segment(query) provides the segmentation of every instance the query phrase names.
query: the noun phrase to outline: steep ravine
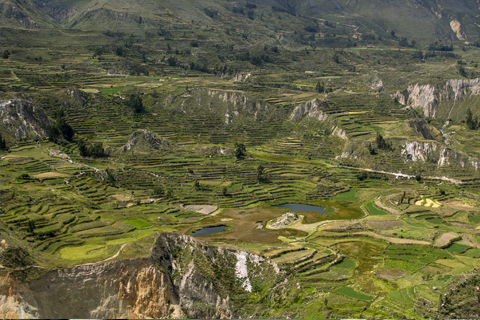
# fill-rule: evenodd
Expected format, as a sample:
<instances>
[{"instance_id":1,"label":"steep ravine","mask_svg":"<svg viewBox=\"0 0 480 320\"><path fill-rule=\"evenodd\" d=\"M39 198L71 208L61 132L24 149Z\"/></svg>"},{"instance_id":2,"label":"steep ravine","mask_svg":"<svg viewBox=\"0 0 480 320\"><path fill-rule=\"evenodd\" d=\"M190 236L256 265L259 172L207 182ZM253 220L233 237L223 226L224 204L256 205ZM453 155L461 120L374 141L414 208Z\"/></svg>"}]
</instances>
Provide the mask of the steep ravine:
<instances>
[{"instance_id":1,"label":"steep ravine","mask_svg":"<svg viewBox=\"0 0 480 320\"><path fill-rule=\"evenodd\" d=\"M51 271L39 279L25 283L13 277L6 269L0 270L0 317L5 318L183 318L187 317L200 318L234 318L238 313L234 300L235 295L255 291L255 287L277 283L283 276L276 264L251 253L210 246L189 236L163 233L159 235L151 250L150 257L118 260L111 262L82 265L61 270Z\"/></svg>"}]
</instances>

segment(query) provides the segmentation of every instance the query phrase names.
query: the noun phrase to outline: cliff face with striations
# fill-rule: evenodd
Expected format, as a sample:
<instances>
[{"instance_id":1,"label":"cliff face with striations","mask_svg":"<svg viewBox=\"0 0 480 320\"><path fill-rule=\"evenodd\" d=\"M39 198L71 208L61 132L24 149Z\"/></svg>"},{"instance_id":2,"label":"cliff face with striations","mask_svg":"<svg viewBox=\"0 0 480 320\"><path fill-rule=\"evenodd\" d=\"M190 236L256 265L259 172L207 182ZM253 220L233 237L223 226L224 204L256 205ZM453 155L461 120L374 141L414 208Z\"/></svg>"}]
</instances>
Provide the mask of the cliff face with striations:
<instances>
[{"instance_id":1,"label":"cliff face with striations","mask_svg":"<svg viewBox=\"0 0 480 320\"><path fill-rule=\"evenodd\" d=\"M0 271L0 317L7 318L183 318L187 317L200 318L232 318L238 311L232 299L235 295L255 291L256 287L268 280L275 284L281 275L277 265L251 253L209 246L190 237L174 234L160 234L151 250L151 256L147 258L129 259L105 263L89 264L50 272L41 278L27 283L22 282L15 278L5 270Z\"/></svg>"},{"instance_id":2,"label":"cliff face with striations","mask_svg":"<svg viewBox=\"0 0 480 320\"><path fill-rule=\"evenodd\" d=\"M45 137L47 133L47 127L51 122L44 110L30 102L19 99L13 99L15 100L4 101L0 101L0 117L2 121L0 125L4 127L11 135L18 139Z\"/></svg>"},{"instance_id":3,"label":"cliff face with striations","mask_svg":"<svg viewBox=\"0 0 480 320\"><path fill-rule=\"evenodd\" d=\"M305 103L303 103L295 107L293 111L290 116L290 120L294 121L298 121L302 120L306 116L317 119L320 121L324 121L328 118L328 114L321 109L325 108L326 102L322 103L318 99L314 99Z\"/></svg>"},{"instance_id":4,"label":"cliff face with striations","mask_svg":"<svg viewBox=\"0 0 480 320\"><path fill-rule=\"evenodd\" d=\"M402 92L397 92L392 95L399 103L412 107L417 107L422 109L425 116L428 117L437 118L437 106L443 101L449 101L456 102L461 100L469 94L476 95L480 94L480 78L468 80L466 79L459 79L447 80L443 86L435 86L428 84L424 85L414 84L408 86L406 90Z\"/></svg>"}]
</instances>

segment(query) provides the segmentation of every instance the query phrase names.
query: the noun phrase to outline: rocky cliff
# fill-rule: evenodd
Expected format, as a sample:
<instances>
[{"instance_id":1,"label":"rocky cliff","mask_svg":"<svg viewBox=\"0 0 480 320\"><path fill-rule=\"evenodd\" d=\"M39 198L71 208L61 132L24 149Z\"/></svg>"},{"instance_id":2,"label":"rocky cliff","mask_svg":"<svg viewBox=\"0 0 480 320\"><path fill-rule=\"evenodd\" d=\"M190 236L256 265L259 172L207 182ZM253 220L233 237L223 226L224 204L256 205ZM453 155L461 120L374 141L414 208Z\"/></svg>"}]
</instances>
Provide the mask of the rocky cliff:
<instances>
[{"instance_id":1,"label":"rocky cliff","mask_svg":"<svg viewBox=\"0 0 480 320\"><path fill-rule=\"evenodd\" d=\"M290 120L294 121L298 121L302 120L306 116L317 119L317 120L322 121L326 120L328 118L328 114L321 109L325 108L326 102L322 103L318 99L314 99L314 100L303 103L295 107L293 111L290 116Z\"/></svg>"},{"instance_id":2,"label":"rocky cliff","mask_svg":"<svg viewBox=\"0 0 480 320\"><path fill-rule=\"evenodd\" d=\"M254 100L246 95L242 93L226 91L209 90L207 95L218 97L222 102L231 104L227 108L225 115L225 124L230 125L234 117L238 117L241 113L245 113L249 114L254 115L256 121L261 121L265 118L264 114L272 111L271 107L267 105Z\"/></svg>"},{"instance_id":3,"label":"rocky cliff","mask_svg":"<svg viewBox=\"0 0 480 320\"><path fill-rule=\"evenodd\" d=\"M435 163L440 167L458 167L470 169L476 171L480 168L480 161L478 158L472 157L446 147L442 147L435 142L421 142L414 141L410 142L406 142L401 149L401 153L407 163L408 161L430 162Z\"/></svg>"},{"instance_id":4,"label":"rocky cliff","mask_svg":"<svg viewBox=\"0 0 480 320\"><path fill-rule=\"evenodd\" d=\"M143 129L139 129L132 133L129 138L128 141L121 150L120 153L122 154L130 150L143 151L149 151L153 149L159 150L168 148L170 144L167 140L162 139L158 137L153 133L147 130Z\"/></svg>"},{"instance_id":5,"label":"rocky cliff","mask_svg":"<svg viewBox=\"0 0 480 320\"><path fill-rule=\"evenodd\" d=\"M480 78L470 80L462 79L447 80L444 84L445 85L435 86L428 84L424 85L414 84L408 86L406 90L402 92L398 91L391 96L396 99L401 104L415 108L421 108L425 116L428 117L437 118L437 108L442 101L451 101L456 102L461 100L468 94L476 95L480 94Z\"/></svg>"},{"instance_id":6,"label":"rocky cliff","mask_svg":"<svg viewBox=\"0 0 480 320\"><path fill-rule=\"evenodd\" d=\"M0 270L0 317L7 318L183 318L187 317L200 318L234 318L240 312L235 305L235 295L256 291L267 283L273 284L278 282L283 275L275 263L265 260L261 257L246 252L210 246L189 236L173 234L160 234L152 248L150 257L84 265L49 272L41 278L27 283L22 282L11 275L6 269Z\"/></svg>"},{"instance_id":7,"label":"rocky cliff","mask_svg":"<svg viewBox=\"0 0 480 320\"><path fill-rule=\"evenodd\" d=\"M31 102L19 99L13 99L15 100L0 101L0 117L2 120L1 126L3 126L8 133L18 139L45 137L47 133L46 128L51 122L44 110Z\"/></svg>"}]
</instances>

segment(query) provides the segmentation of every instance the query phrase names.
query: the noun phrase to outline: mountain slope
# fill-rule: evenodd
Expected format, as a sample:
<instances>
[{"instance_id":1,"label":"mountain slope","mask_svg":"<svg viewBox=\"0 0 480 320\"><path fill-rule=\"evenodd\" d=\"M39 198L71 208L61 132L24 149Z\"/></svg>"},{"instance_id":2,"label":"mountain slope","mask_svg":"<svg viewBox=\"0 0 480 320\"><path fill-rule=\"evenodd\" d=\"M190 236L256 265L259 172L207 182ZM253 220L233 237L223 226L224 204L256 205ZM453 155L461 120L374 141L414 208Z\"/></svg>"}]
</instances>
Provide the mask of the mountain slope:
<instances>
[{"instance_id":1,"label":"mountain slope","mask_svg":"<svg viewBox=\"0 0 480 320\"><path fill-rule=\"evenodd\" d=\"M210 0L196 1L187 0L169 1L141 0L133 1L121 0L117 1L107 0L96 1L88 0L77 0L69 1L49 0L41 1L37 0L37 5L43 8L57 21L67 28L76 28L90 30L129 30L134 33L164 26L169 23L192 24L198 23L207 24L229 24L234 21L244 27L253 28L252 21L286 13L294 20L305 26L315 21L307 18L320 19L320 25L323 19L338 23L332 25L332 32L339 34L355 32L359 35L372 33L383 38L389 37L393 30L398 37L420 40L431 40L438 39L476 41L480 36L478 0L424 0L418 1L408 0L392 1L370 0L366 1L338 0L296 0L292 1L274 0L240 1L234 3Z\"/></svg>"},{"instance_id":2,"label":"mountain slope","mask_svg":"<svg viewBox=\"0 0 480 320\"><path fill-rule=\"evenodd\" d=\"M45 12L31 1L29 0L0 0L0 27L4 27L25 28L29 29L38 28L52 28L56 25L53 19Z\"/></svg>"}]
</instances>

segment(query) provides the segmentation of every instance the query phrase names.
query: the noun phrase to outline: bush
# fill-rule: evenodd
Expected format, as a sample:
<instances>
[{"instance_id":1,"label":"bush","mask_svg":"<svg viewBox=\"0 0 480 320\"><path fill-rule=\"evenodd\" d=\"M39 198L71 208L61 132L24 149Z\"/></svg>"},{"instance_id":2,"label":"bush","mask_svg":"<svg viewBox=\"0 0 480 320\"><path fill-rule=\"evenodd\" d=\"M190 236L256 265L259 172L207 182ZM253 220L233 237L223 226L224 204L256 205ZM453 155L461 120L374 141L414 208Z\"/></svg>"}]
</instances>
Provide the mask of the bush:
<instances>
[{"instance_id":1,"label":"bush","mask_svg":"<svg viewBox=\"0 0 480 320\"><path fill-rule=\"evenodd\" d=\"M178 63L176 58L172 56L170 56L167 60L168 64L171 66L177 66Z\"/></svg>"},{"instance_id":2,"label":"bush","mask_svg":"<svg viewBox=\"0 0 480 320\"><path fill-rule=\"evenodd\" d=\"M363 172L357 175L357 179L360 181L362 181L368 178L368 176L366 172Z\"/></svg>"},{"instance_id":3,"label":"bush","mask_svg":"<svg viewBox=\"0 0 480 320\"><path fill-rule=\"evenodd\" d=\"M194 189L197 191L199 191L201 188L200 184L198 180L195 180L194 183Z\"/></svg>"},{"instance_id":4,"label":"bush","mask_svg":"<svg viewBox=\"0 0 480 320\"><path fill-rule=\"evenodd\" d=\"M161 196L163 196L165 193L165 191L163 187L155 187L153 191L154 195Z\"/></svg>"},{"instance_id":5,"label":"bush","mask_svg":"<svg viewBox=\"0 0 480 320\"><path fill-rule=\"evenodd\" d=\"M22 174L17 178L24 180L29 180L30 178L29 174L28 173L24 173Z\"/></svg>"}]
</instances>

